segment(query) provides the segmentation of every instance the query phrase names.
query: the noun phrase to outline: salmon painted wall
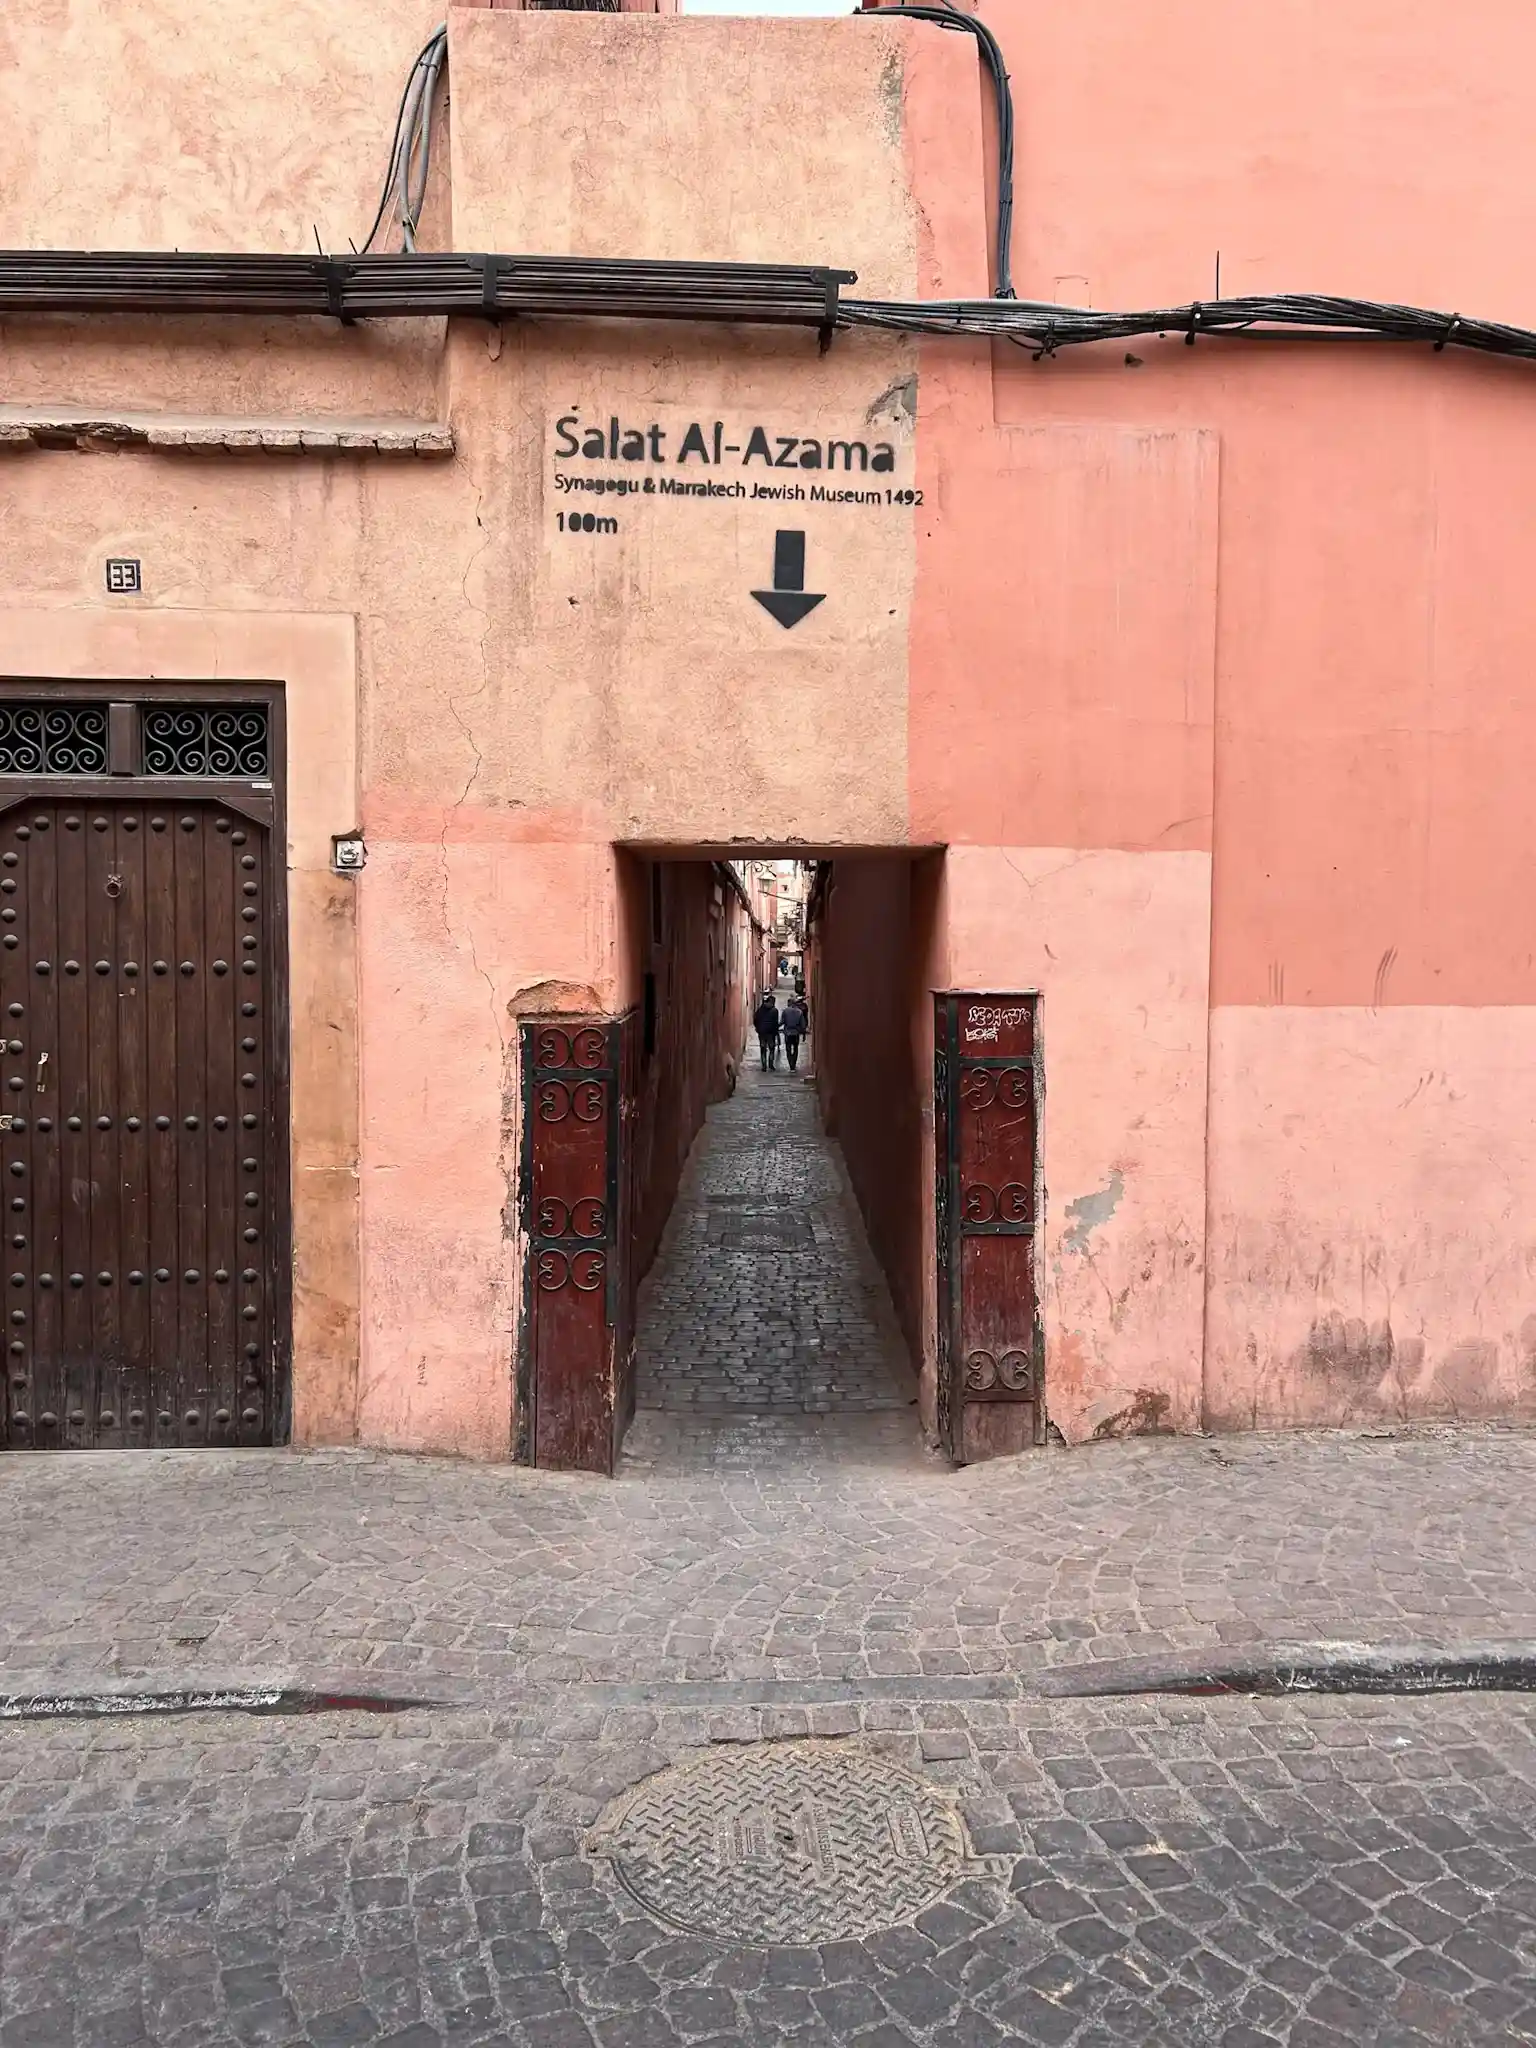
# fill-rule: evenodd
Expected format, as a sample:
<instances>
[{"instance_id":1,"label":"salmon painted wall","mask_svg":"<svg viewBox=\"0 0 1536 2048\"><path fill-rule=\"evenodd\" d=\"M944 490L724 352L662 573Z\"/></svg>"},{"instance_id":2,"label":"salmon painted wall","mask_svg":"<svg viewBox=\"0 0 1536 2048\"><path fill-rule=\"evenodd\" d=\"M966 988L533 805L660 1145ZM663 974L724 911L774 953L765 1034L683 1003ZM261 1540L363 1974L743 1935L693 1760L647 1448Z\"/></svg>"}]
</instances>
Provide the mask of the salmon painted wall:
<instances>
[{"instance_id":1,"label":"salmon painted wall","mask_svg":"<svg viewBox=\"0 0 1536 2048\"><path fill-rule=\"evenodd\" d=\"M1525 822L1536 734L1524 678L1536 624L1521 558L1531 539L1523 479L1536 446L1536 409L1508 367L1358 348L1333 351L1235 345L1229 357L1152 347L1140 367L1090 361L999 372L997 412L1038 432L1042 413L1075 434L1085 411L1118 410L1134 382L1142 416L1166 431L1220 431L1219 589L1214 760L1207 1417L1220 1426L1520 1410L1536 1397L1529 1363L1532 1247L1520 1221L1536 1164L1528 1132L1533 976Z\"/></svg>"},{"instance_id":2,"label":"salmon painted wall","mask_svg":"<svg viewBox=\"0 0 1536 2048\"><path fill-rule=\"evenodd\" d=\"M918 456L936 516L919 522L909 751L914 835L946 838L956 985L1034 978L1044 992L1050 1410L1071 1436L1101 1429L1122 1388L1165 1392L1175 1420L1225 1426L1519 1410L1536 1402L1529 1191L1536 1176L1528 837L1536 612L1528 570L1536 388L1522 367L1381 346L1170 340L1035 359L1005 346L988 366L950 344L924 350ZM1151 14L996 0L986 13L1010 58L1020 128L1014 282L1020 296L1114 309L1180 302L1222 293L1312 289L1536 319L1536 287L1514 261L1536 208L1523 80L1531 29L1517 9L1484 3L1450 32L1439 10L1283 6L1254 21L1196 0ZM966 926L992 934L968 964ZM1210 986L1209 1085L1201 1010Z\"/></svg>"},{"instance_id":3,"label":"salmon painted wall","mask_svg":"<svg viewBox=\"0 0 1536 2048\"><path fill-rule=\"evenodd\" d=\"M967 416L958 403L922 454L943 514L921 529L913 629L911 735L913 835L949 841L944 880L948 986L1041 991L1046 1085L1042 1294L1049 1416L1070 1440L1118 1431L1131 1415L1186 1429L1200 1422L1206 1184L1206 1068L1211 909L1212 705L1216 610L1217 439L1210 432L1105 422L1002 428Z\"/></svg>"}]
</instances>

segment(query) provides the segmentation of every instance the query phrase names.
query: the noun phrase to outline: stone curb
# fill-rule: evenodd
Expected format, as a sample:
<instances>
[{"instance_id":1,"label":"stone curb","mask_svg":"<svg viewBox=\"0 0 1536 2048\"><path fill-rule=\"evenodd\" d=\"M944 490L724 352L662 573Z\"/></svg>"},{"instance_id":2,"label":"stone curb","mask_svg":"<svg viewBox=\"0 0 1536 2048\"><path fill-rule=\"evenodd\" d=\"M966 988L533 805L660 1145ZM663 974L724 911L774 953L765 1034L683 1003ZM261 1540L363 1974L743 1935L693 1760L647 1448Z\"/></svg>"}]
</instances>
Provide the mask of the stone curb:
<instances>
[{"instance_id":1,"label":"stone curb","mask_svg":"<svg viewBox=\"0 0 1536 2048\"><path fill-rule=\"evenodd\" d=\"M1345 1641L1272 1646L1248 1651L1165 1655L1077 1663L1041 1671L1030 1689L1044 1698L1080 1698L1157 1693L1196 1695L1251 1694L1278 1696L1295 1693L1416 1694L1452 1691L1536 1692L1536 1645L1525 1641L1479 1642L1452 1648L1420 1643L1384 1646Z\"/></svg>"},{"instance_id":2,"label":"stone curb","mask_svg":"<svg viewBox=\"0 0 1536 2048\"><path fill-rule=\"evenodd\" d=\"M498 1686L450 1685L426 1691L382 1673L246 1672L172 1679L146 1674L118 1680L68 1679L51 1685L0 1680L0 1722L218 1712L282 1715L319 1712L508 1711L576 1704L589 1707L723 1710L1001 1702L1167 1694L1183 1696L1333 1694L1403 1695L1469 1691L1536 1692L1536 1645L1524 1641L1480 1642L1452 1647L1420 1643L1378 1646L1346 1641L1268 1645L1237 1652L1174 1654L1080 1662L1034 1672L773 1680L689 1679Z\"/></svg>"},{"instance_id":3,"label":"stone curb","mask_svg":"<svg viewBox=\"0 0 1536 2048\"><path fill-rule=\"evenodd\" d=\"M293 1679L244 1674L234 1679L167 1682L153 1677L22 1689L0 1686L0 1722L163 1716L208 1712L283 1715L335 1712L397 1713L415 1710L448 1709L469 1703L382 1687L377 1678L302 1682Z\"/></svg>"}]
</instances>

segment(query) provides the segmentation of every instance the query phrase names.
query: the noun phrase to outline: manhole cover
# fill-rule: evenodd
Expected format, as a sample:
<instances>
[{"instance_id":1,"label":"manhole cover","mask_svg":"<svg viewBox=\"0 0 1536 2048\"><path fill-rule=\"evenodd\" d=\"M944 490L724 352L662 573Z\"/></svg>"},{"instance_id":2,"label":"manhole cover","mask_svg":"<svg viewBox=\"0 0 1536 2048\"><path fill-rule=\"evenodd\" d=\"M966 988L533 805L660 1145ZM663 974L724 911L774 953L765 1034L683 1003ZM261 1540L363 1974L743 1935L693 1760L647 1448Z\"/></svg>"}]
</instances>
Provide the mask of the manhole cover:
<instances>
[{"instance_id":1,"label":"manhole cover","mask_svg":"<svg viewBox=\"0 0 1536 2048\"><path fill-rule=\"evenodd\" d=\"M914 1916L967 1871L967 1851L960 1819L932 1785L896 1763L860 1747L833 1741L795 1741L726 1747L657 1774L614 1802L590 1844L610 1859L620 1881L643 1908L686 1930L757 1944L800 1945L868 1935Z\"/></svg>"}]
</instances>

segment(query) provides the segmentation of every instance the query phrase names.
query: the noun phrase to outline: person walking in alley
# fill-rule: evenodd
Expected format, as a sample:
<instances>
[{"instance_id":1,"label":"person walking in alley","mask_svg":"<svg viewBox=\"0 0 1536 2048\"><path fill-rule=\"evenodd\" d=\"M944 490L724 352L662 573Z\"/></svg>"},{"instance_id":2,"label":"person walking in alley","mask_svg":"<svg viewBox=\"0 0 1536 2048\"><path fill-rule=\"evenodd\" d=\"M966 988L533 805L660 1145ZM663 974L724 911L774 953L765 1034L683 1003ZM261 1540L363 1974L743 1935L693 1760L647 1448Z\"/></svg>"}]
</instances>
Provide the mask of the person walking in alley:
<instances>
[{"instance_id":1,"label":"person walking in alley","mask_svg":"<svg viewBox=\"0 0 1536 2048\"><path fill-rule=\"evenodd\" d=\"M788 1067L791 1071L796 1070L801 1039L805 1034L807 1022L807 1011L802 997L796 993L785 1007L782 1019L782 1028Z\"/></svg>"},{"instance_id":2,"label":"person walking in alley","mask_svg":"<svg viewBox=\"0 0 1536 2048\"><path fill-rule=\"evenodd\" d=\"M754 1013L753 1022L759 1040L762 1069L766 1071L776 1067L781 1024L779 1008L774 993L765 990Z\"/></svg>"}]
</instances>

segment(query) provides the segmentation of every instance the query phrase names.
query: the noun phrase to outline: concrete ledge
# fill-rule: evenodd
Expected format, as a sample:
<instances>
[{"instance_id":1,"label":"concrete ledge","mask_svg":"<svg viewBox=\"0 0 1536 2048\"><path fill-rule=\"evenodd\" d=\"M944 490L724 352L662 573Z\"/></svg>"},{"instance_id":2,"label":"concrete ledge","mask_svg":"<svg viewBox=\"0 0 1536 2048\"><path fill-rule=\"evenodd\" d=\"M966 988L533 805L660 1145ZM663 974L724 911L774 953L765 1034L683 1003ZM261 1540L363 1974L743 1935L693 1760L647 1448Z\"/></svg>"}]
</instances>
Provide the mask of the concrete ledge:
<instances>
[{"instance_id":1,"label":"concrete ledge","mask_svg":"<svg viewBox=\"0 0 1536 2048\"><path fill-rule=\"evenodd\" d=\"M342 453L445 457L455 452L452 430L443 423L402 419L298 419L168 414L127 410L107 416L61 403L42 407L0 405L0 453L63 449L84 452L139 449L181 454L278 452L288 454Z\"/></svg>"}]
</instances>

